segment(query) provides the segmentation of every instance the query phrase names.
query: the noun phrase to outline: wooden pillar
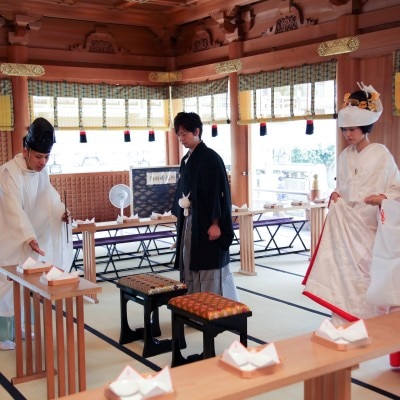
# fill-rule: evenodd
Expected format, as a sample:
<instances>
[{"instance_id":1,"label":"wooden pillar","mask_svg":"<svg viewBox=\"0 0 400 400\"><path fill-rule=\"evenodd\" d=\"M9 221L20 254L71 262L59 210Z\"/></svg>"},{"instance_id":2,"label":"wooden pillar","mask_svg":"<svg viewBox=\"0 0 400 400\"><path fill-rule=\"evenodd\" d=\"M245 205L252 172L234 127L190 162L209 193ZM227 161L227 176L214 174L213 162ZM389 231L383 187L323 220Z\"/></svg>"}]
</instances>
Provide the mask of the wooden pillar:
<instances>
[{"instance_id":1,"label":"wooden pillar","mask_svg":"<svg viewBox=\"0 0 400 400\"><path fill-rule=\"evenodd\" d=\"M187 150L181 146L179 141L176 135L174 128L173 127L167 132L166 139L166 143L167 159L166 161L167 165L179 165L181 159ZM177 113L183 110L183 103L182 99L173 99L175 100L170 99L171 102L170 107L170 111L172 123Z\"/></svg>"},{"instance_id":2,"label":"wooden pillar","mask_svg":"<svg viewBox=\"0 0 400 400\"><path fill-rule=\"evenodd\" d=\"M231 185L232 203L240 206L245 203L249 205L251 183L249 171L250 167L249 162L250 147L249 132L248 126L242 126L237 124L239 117L238 90L238 76L236 72L230 74L230 108L231 114L230 118L231 122ZM242 53L241 42L232 42L229 46L229 53L230 59L239 59Z\"/></svg>"},{"instance_id":3,"label":"wooden pillar","mask_svg":"<svg viewBox=\"0 0 400 400\"><path fill-rule=\"evenodd\" d=\"M166 132L166 147L167 151L166 164L169 165L179 165L180 163L179 145L179 141L175 133L175 129L170 129L170 130Z\"/></svg>"},{"instance_id":4,"label":"wooden pillar","mask_svg":"<svg viewBox=\"0 0 400 400\"><path fill-rule=\"evenodd\" d=\"M350 53L344 53L346 54L339 55L337 59L337 112L342 106L345 94L350 91L355 91L357 83L356 82L360 80L360 67L358 59L352 58ZM342 38L357 35L358 31L358 15L346 15L339 18L337 22L337 26L338 38ZM339 156L340 153L348 144L343 136L338 134L337 139L337 153Z\"/></svg>"},{"instance_id":5,"label":"wooden pillar","mask_svg":"<svg viewBox=\"0 0 400 400\"><path fill-rule=\"evenodd\" d=\"M30 123L29 108L28 83L27 77L23 76L13 76L11 78L13 89L14 128L12 135L12 156L14 156L22 151L23 146L22 141L27 132L27 129ZM9 61L13 63L26 63L28 59L27 47L19 45L12 45L8 47Z\"/></svg>"},{"instance_id":6,"label":"wooden pillar","mask_svg":"<svg viewBox=\"0 0 400 400\"><path fill-rule=\"evenodd\" d=\"M179 141L175 133L175 131L172 125L176 114L183 109L183 105L181 99L172 100L171 95L171 86L170 87L170 95L168 107L168 112L170 116L170 127L172 126L166 133L166 141L165 145L166 151L166 165L179 165L181 157L183 152L179 143ZM166 66L169 71L175 71L176 66L174 57L166 57ZM169 83L173 86L173 81Z\"/></svg>"}]
</instances>

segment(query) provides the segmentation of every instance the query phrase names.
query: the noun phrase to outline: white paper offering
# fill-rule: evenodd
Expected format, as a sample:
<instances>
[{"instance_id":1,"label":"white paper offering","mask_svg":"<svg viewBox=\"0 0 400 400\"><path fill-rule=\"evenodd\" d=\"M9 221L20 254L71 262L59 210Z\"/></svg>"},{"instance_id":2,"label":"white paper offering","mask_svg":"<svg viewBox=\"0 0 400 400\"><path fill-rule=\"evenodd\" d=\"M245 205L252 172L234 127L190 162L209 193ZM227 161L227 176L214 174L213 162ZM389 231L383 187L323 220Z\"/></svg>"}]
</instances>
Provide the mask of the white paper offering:
<instances>
[{"instance_id":1,"label":"white paper offering","mask_svg":"<svg viewBox=\"0 0 400 400\"><path fill-rule=\"evenodd\" d=\"M20 267L21 268L24 270L33 269L40 269L46 267L51 267L52 264L48 262L41 261L37 261L30 257L28 257Z\"/></svg>"},{"instance_id":2,"label":"white paper offering","mask_svg":"<svg viewBox=\"0 0 400 400\"><path fill-rule=\"evenodd\" d=\"M258 350L253 348L249 350L238 341L234 341L229 348L225 350L222 356L222 360L231 365L243 371L252 371L272 365L279 364L280 362L274 343L271 343L264 347Z\"/></svg>"},{"instance_id":3,"label":"white paper offering","mask_svg":"<svg viewBox=\"0 0 400 400\"><path fill-rule=\"evenodd\" d=\"M345 328L341 327L336 328L329 319L326 318L321 324L319 328L315 332L316 335L320 337L339 344L346 344L354 342L360 340L368 338L368 333L364 321L360 320L352 324Z\"/></svg>"},{"instance_id":4,"label":"white paper offering","mask_svg":"<svg viewBox=\"0 0 400 400\"><path fill-rule=\"evenodd\" d=\"M74 220L72 224L73 226L77 226L93 224L95 223L95 218L91 218L93 219L79 220Z\"/></svg>"},{"instance_id":5,"label":"white paper offering","mask_svg":"<svg viewBox=\"0 0 400 400\"><path fill-rule=\"evenodd\" d=\"M159 219L162 217L162 214L158 213L152 212L152 215L151 213L150 219L154 220Z\"/></svg>"},{"instance_id":6,"label":"white paper offering","mask_svg":"<svg viewBox=\"0 0 400 400\"><path fill-rule=\"evenodd\" d=\"M45 273L41 276L41 281L45 282L62 280L74 278L78 277L79 273L79 271L66 272L59 269L55 267L52 267L49 272Z\"/></svg>"},{"instance_id":7,"label":"white paper offering","mask_svg":"<svg viewBox=\"0 0 400 400\"><path fill-rule=\"evenodd\" d=\"M28 257L22 264L17 265L17 272L21 273L22 274L34 274L49 271L53 265L49 262L48 262L41 260L40 259L40 255L38 260L34 260L32 257Z\"/></svg>"},{"instance_id":8,"label":"white paper offering","mask_svg":"<svg viewBox=\"0 0 400 400\"><path fill-rule=\"evenodd\" d=\"M124 216L118 215L116 222L118 223L129 222L138 221L139 219L138 214L134 214L133 216L132 214L128 217L129 216Z\"/></svg>"},{"instance_id":9,"label":"white paper offering","mask_svg":"<svg viewBox=\"0 0 400 400\"><path fill-rule=\"evenodd\" d=\"M158 374L145 377L138 373L131 366L126 366L122 372L117 378L117 379L109 384L109 389L116 395L125 400L136 400L145 399L170 393L174 390L173 389L169 368L167 367L161 370Z\"/></svg>"}]
</instances>

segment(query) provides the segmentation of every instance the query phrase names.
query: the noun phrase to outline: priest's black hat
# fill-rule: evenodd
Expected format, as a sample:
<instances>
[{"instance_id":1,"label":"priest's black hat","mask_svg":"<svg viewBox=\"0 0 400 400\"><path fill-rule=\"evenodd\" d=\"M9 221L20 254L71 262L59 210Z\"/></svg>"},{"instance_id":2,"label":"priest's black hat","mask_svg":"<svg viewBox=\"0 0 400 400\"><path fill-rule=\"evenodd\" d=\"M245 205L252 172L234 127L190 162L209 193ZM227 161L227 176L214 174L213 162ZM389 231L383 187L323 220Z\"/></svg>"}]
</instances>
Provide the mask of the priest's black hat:
<instances>
[{"instance_id":1,"label":"priest's black hat","mask_svg":"<svg viewBox=\"0 0 400 400\"><path fill-rule=\"evenodd\" d=\"M25 148L29 148L35 151L46 154L50 153L55 140L54 128L52 124L44 118L40 117L33 121L29 128L26 136L24 137L23 142Z\"/></svg>"}]
</instances>

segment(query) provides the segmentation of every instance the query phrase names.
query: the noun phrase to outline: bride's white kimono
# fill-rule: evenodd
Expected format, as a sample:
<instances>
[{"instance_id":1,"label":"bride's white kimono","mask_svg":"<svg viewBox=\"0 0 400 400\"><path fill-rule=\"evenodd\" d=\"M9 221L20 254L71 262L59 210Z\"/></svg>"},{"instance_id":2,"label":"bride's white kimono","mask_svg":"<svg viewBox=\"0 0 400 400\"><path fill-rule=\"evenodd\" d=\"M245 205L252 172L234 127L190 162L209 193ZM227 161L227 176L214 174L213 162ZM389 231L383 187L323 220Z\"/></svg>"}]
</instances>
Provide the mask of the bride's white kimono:
<instances>
[{"instance_id":1,"label":"bride's white kimono","mask_svg":"<svg viewBox=\"0 0 400 400\"><path fill-rule=\"evenodd\" d=\"M39 173L28 169L22 154L18 154L10 161L0 167L0 266L14 265L25 261L28 257L47 261L58 267L69 271L73 256L71 229L71 224L66 228L66 224L62 222L62 216L65 210L64 204L60 201L60 196L51 184L46 168ZM6 317L13 316L12 285L3 274L0 274L0 316ZM28 243L35 238L45 254L43 257L33 251ZM67 228L69 241L67 241Z\"/></svg>"},{"instance_id":2,"label":"bride's white kimono","mask_svg":"<svg viewBox=\"0 0 400 400\"><path fill-rule=\"evenodd\" d=\"M371 282L370 266L376 234L380 207L364 204L364 198L373 194L383 194L389 199L400 201L400 176L398 168L392 156L384 145L372 143L358 153L353 145L348 147L339 155L338 166L337 187L335 191L339 193L340 197L336 203L331 202L323 230L317 247L304 280L305 287L303 293L348 321L371 317L382 313L381 305L368 303L366 298L366 294ZM400 203L395 202L399 205L398 211L400 214Z\"/></svg>"},{"instance_id":3,"label":"bride's white kimono","mask_svg":"<svg viewBox=\"0 0 400 400\"><path fill-rule=\"evenodd\" d=\"M378 228L372 253L371 268L371 283L367 291L366 298L367 302L384 307L389 311L392 307L397 309L400 305L400 213L400 202L392 200L383 200L378 220Z\"/></svg>"}]
</instances>

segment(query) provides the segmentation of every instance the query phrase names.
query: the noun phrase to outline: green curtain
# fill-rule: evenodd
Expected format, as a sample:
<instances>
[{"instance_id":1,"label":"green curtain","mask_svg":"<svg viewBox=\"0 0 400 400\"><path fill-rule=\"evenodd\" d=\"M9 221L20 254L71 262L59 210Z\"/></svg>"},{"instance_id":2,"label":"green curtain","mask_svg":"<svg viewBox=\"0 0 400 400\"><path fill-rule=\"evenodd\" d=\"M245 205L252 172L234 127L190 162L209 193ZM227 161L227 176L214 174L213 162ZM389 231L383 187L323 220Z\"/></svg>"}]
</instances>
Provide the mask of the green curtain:
<instances>
[{"instance_id":1,"label":"green curtain","mask_svg":"<svg viewBox=\"0 0 400 400\"><path fill-rule=\"evenodd\" d=\"M292 86L296 84L309 83L332 80L336 80L336 60L331 60L326 62L315 64L305 64L305 65L288 68L283 68L276 70L244 75L239 75L239 91L263 89L284 86L288 85Z\"/></svg>"},{"instance_id":2,"label":"green curtain","mask_svg":"<svg viewBox=\"0 0 400 400\"><path fill-rule=\"evenodd\" d=\"M229 92L229 78L225 77L220 79L210 81L206 81L198 83L191 83L181 84L177 83L171 86L171 111L174 115L180 111L195 112L200 115L202 122L206 124L223 123L228 123L230 112L228 90Z\"/></svg>"},{"instance_id":3,"label":"green curtain","mask_svg":"<svg viewBox=\"0 0 400 400\"><path fill-rule=\"evenodd\" d=\"M302 119L335 118L336 112L336 60L329 61L315 64L306 64L294 67L262 72L251 74L244 74L239 76L239 124L246 124L263 121L277 121ZM301 115L295 115L293 112L295 102L300 100L296 97L299 90L294 90L300 85L307 85L307 105L303 107L305 112ZM275 115L278 109L277 100L282 88L286 88L289 93L287 111L285 115ZM326 109L326 95L317 92L316 86L320 82L329 82L333 83L329 99L331 112L327 113L320 110ZM263 110L267 110L269 115L267 117L262 110L261 104L263 104Z\"/></svg>"},{"instance_id":4,"label":"green curtain","mask_svg":"<svg viewBox=\"0 0 400 400\"><path fill-rule=\"evenodd\" d=\"M41 101L31 101L31 111L32 119L38 116L43 116L53 123L56 128L61 129L140 129L151 128L168 129L169 123L169 116L163 110L168 109L169 97L169 87L164 85L152 86L133 85L86 84L63 82L52 82L28 80L28 92L30 96L42 97ZM138 104L139 112L133 112L131 106L133 100ZM47 104L47 108L38 106L40 102ZM60 107L64 107L64 114L60 114ZM120 105L113 104L119 99ZM68 116L65 115L65 110L68 110ZM67 105L65 99L70 99ZM153 111L158 108L158 112Z\"/></svg>"}]
</instances>

